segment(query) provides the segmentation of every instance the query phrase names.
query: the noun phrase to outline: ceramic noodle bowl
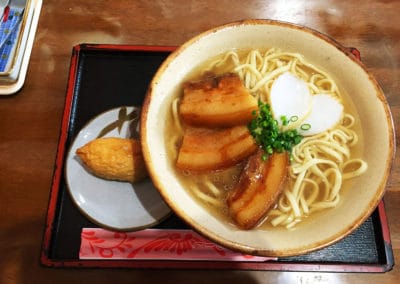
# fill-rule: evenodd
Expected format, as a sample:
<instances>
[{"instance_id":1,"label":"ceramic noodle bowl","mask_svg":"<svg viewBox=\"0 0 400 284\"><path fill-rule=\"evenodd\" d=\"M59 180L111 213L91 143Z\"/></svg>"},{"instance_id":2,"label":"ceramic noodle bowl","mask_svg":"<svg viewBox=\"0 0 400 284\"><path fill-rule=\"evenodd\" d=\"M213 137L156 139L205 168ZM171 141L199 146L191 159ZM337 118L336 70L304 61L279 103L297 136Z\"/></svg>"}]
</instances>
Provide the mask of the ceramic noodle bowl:
<instances>
[{"instance_id":1,"label":"ceramic noodle bowl","mask_svg":"<svg viewBox=\"0 0 400 284\"><path fill-rule=\"evenodd\" d=\"M195 230L220 245L243 253L267 256L289 256L307 253L330 245L342 239L356 229L369 217L383 197L393 157L394 147L394 133L391 115L384 94L375 79L351 52L331 38L311 29L287 23L267 20L247 20L229 24L209 30L191 39L170 55L160 67L151 82L146 96L141 118L141 138L144 156L152 180L166 202L176 214ZM176 175L175 163L168 155L166 146L169 138L166 132L168 118L171 116L171 104L174 97L182 95L182 84L193 70L207 60L229 50L264 49L273 47L303 55L306 60L329 74L354 108L359 117L361 148L359 153L368 166L366 173L351 180L340 194L340 201L337 206L318 213L298 225L292 231L283 227L259 228L248 230L242 230L209 211L191 195Z\"/></svg>"}]
</instances>

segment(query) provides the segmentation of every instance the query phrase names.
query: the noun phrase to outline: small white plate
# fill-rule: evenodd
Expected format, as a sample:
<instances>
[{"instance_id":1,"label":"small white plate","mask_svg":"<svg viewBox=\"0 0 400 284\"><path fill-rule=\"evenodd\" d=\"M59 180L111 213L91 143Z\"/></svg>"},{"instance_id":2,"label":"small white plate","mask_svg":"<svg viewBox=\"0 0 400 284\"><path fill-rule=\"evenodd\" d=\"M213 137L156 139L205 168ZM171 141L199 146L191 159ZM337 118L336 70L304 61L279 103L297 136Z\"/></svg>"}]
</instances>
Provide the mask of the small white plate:
<instances>
[{"instance_id":1,"label":"small white plate","mask_svg":"<svg viewBox=\"0 0 400 284\"><path fill-rule=\"evenodd\" d=\"M133 184L126 182L111 181L99 178L93 175L84 168L76 154L76 150L90 141L97 138L102 131L105 132L104 137L118 137L127 138L131 137L131 133L130 126L133 118L127 118L126 114L132 114L134 110L138 115L139 109L135 107L120 107L101 114L92 120L80 131L72 144L67 156L65 173L67 185L71 196L74 202L85 216L98 225L114 230L134 231L153 226L161 221L169 215L171 210L164 202L149 177L141 182ZM125 117L122 121L118 119L121 115Z\"/></svg>"}]
</instances>

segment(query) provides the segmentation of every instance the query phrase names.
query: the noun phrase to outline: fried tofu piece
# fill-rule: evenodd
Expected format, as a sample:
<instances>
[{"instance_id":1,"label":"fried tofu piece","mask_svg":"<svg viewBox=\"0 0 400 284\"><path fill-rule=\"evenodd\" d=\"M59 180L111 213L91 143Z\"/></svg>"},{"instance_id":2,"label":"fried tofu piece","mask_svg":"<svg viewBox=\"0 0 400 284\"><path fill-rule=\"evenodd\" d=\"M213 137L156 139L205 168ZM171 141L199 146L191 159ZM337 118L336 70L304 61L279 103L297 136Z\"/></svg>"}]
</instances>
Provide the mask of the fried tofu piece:
<instances>
[{"instance_id":1,"label":"fried tofu piece","mask_svg":"<svg viewBox=\"0 0 400 284\"><path fill-rule=\"evenodd\" d=\"M180 103L179 110L181 117L185 123L193 126L208 127L228 127L243 124L247 124L252 118L252 112L258 109L258 105L257 100L250 94L236 74L229 73L218 77L211 77L201 81L193 82L186 82L184 85L184 92L183 97Z\"/></svg>"},{"instance_id":2,"label":"fried tofu piece","mask_svg":"<svg viewBox=\"0 0 400 284\"><path fill-rule=\"evenodd\" d=\"M144 160L143 159L140 140L111 137L106 137L93 140L81 147L77 149L76 153L79 157L87 169L96 176L104 179L122 181L134 183L141 180L147 176L147 172Z\"/></svg>"},{"instance_id":3,"label":"fried tofu piece","mask_svg":"<svg viewBox=\"0 0 400 284\"><path fill-rule=\"evenodd\" d=\"M227 168L236 164L249 156L256 151L257 146L246 126L235 126L235 127L220 129L194 128L188 128L184 135L182 144L179 150L178 157L176 164L177 168L197 172L205 172Z\"/></svg>"},{"instance_id":4,"label":"fried tofu piece","mask_svg":"<svg viewBox=\"0 0 400 284\"><path fill-rule=\"evenodd\" d=\"M275 203L277 199L284 189L284 185L288 175L289 161L288 153L273 153L266 162L261 159L261 149L258 153L249 158L248 162L241 175L238 185L230 194L227 199L228 208L234 221L240 228L248 230L253 228L257 225L264 219L268 212Z\"/></svg>"}]
</instances>

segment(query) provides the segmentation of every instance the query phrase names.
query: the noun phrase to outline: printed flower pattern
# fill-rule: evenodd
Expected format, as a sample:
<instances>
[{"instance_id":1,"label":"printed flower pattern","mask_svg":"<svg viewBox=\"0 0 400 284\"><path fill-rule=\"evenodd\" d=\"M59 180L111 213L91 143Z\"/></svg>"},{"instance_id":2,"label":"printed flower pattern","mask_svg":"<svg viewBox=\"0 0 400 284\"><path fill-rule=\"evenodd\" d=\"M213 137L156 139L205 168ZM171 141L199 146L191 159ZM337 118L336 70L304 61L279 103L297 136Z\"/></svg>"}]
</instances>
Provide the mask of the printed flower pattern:
<instances>
[{"instance_id":1,"label":"printed flower pattern","mask_svg":"<svg viewBox=\"0 0 400 284\"><path fill-rule=\"evenodd\" d=\"M271 258L252 256L234 252L219 246L190 230L174 230L148 229L136 232L127 233L123 232L114 232L98 228L83 228L81 236L80 259L149 259L182 260L247 261L262 261L271 260Z\"/></svg>"},{"instance_id":2,"label":"printed flower pattern","mask_svg":"<svg viewBox=\"0 0 400 284\"><path fill-rule=\"evenodd\" d=\"M98 253L101 257L106 258L112 258L115 254L115 252L124 253L133 248L131 241L135 240L135 237L128 237L127 233L120 233L116 232L112 233L112 238L104 239L104 234L100 234L100 237L96 235L96 230L89 230L82 232L82 239L86 240L90 248L90 251L94 254Z\"/></svg>"},{"instance_id":3,"label":"printed flower pattern","mask_svg":"<svg viewBox=\"0 0 400 284\"><path fill-rule=\"evenodd\" d=\"M211 249L223 257L225 255L225 251L219 247L208 241L204 239L194 236L194 234L190 232L184 233L174 233L161 235L161 236L132 251L128 256L129 259L136 256L138 252L143 251L146 253L153 251L162 251L176 254L181 255L191 250L202 249Z\"/></svg>"}]
</instances>

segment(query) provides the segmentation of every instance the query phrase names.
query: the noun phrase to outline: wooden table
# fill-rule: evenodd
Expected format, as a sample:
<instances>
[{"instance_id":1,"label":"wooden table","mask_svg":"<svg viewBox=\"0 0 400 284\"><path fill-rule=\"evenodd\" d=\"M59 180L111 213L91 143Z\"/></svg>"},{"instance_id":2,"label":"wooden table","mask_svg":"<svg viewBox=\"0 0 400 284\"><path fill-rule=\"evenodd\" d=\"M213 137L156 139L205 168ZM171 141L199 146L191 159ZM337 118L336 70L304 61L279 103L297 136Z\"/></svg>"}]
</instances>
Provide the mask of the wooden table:
<instances>
[{"instance_id":1,"label":"wooden table","mask_svg":"<svg viewBox=\"0 0 400 284\"><path fill-rule=\"evenodd\" d=\"M25 84L22 90L14 95L0 97L0 283L75 283L87 282L106 283L112 281L116 283L130 282L207 283L211 280L244 283L389 283L398 283L400 276L399 266L384 274L241 271L207 271L115 269L58 269L42 267L39 262L43 231L54 165L66 88L72 46L81 43L98 43L160 45L179 45L196 34L217 25L245 18L268 18L292 22L314 28L335 38L345 46L358 47L364 63L380 82L391 108L397 132L400 133L399 125L400 99L398 92L400 88L400 1L381 0L345 1L336 0L324 1L312 0L230 1L226 0L212 1L179 0L171 1L144 1L120 0L108 1L48 0L44 2ZM398 151L388 184L385 200L395 258L395 262L400 263L400 157Z\"/></svg>"}]
</instances>

